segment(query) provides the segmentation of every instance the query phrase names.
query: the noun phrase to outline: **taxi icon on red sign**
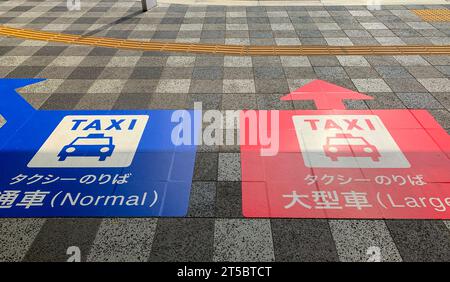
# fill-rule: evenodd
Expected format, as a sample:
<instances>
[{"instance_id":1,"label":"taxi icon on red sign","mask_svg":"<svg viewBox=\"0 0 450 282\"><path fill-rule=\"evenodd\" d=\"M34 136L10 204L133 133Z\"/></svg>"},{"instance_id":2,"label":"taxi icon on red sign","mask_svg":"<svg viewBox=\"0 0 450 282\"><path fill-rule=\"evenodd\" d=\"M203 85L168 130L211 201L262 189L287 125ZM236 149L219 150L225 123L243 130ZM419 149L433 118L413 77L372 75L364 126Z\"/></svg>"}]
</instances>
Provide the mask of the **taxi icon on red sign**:
<instances>
[{"instance_id":1,"label":"taxi icon on red sign","mask_svg":"<svg viewBox=\"0 0 450 282\"><path fill-rule=\"evenodd\" d=\"M378 162L381 156L376 147L368 142L365 138L361 137L356 137L351 134L337 134L332 137L327 137L326 143L323 147L326 156L328 157L333 161L338 161L338 157L369 157L374 161Z\"/></svg>"}]
</instances>

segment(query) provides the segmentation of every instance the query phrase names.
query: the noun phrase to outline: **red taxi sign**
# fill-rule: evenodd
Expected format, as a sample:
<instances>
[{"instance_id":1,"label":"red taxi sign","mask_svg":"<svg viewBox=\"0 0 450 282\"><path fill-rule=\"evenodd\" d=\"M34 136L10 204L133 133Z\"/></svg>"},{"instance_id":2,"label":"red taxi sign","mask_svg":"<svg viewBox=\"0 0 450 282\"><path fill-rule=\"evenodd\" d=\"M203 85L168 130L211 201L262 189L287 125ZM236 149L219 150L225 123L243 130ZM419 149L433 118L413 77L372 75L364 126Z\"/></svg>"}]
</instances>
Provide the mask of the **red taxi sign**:
<instances>
[{"instance_id":1,"label":"red taxi sign","mask_svg":"<svg viewBox=\"0 0 450 282\"><path fill-rule=\"evenodd\" d=\"M258 142L254 144L248 144L249 132L244 111L241 115L241 151L243 214L247 217L326 218L403 218L450 219L450 137L426 110L356 110L328 109L332 107L341 108L341 100L353 97L363 99L370 96L338 90L334 85L329 96L336 94L339 98L326 98L323 94L318 94L320 102L317 110L279 111L279 129L272 128L267 130L279 130L279 148L276 154L268 155L260 154L264 146ZM314 85L320 85L316 93L324 93L329 83L315 81L306 87L306 93L301 88L286 96L285 99L303 99L303 92L310 99L314 98ZM259 110L258 115L264 112Z\"/></svg>"}]
</instances>

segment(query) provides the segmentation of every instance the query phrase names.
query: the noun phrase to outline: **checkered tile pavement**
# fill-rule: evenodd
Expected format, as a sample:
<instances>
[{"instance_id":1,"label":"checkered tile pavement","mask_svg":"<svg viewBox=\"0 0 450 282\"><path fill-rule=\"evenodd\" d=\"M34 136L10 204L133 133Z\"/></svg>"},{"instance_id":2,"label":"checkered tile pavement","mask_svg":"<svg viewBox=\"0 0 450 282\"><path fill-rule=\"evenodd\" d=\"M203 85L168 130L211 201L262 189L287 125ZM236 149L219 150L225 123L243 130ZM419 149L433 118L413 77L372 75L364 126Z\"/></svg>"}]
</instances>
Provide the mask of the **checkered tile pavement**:
<instances>
[{"instance_id":1,"label":"checkered tile pavement","mask_svg":"<svg viewBox=\"0 0 450 282\"><path fill-rule=\"evenodd\" d=\"M450 56L384 56L240 57L130 51L95 47L68 45L0 37L0 77L41 77L49 80L24 88L19 91L34 107L42 109L147 109L192 108L195 101L203 102L203 109L314 109L313 103L305 101L279 101L281 96L316 78L321 79L374 96L376 100L346 102L350 109L408 108L428 110L450 134ZM69 246L80 246L83 260L96 261L365 261L367 247L379 245L384 261L450 261L450 222L417 220L336 220L314 219L244 219L241 212L240 154L238 146L201 146L197 155L188 218L0 219L0 261L62 261L67 259L66 250ZM26 1L13 0L0 3L0 25L89 35L146 40L262 45L269 44L339 45L388 44L450 44L450 23L423 23L410 9L430 8L426 6L387 6L377 11L370 11L362 6L316 7L252 7L161 5L142 15L139 1L82 1L82 11L67 11L64 1Z\"/></svg>"}]
</instances>

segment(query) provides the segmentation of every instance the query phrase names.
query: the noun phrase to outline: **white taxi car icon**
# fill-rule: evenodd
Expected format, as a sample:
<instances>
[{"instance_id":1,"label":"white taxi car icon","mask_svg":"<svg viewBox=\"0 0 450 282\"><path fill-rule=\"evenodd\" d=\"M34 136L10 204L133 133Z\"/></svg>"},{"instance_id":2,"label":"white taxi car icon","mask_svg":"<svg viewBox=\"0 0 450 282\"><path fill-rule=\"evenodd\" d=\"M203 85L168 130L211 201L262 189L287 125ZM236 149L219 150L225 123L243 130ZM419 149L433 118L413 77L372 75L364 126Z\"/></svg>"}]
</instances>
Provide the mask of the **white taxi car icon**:
<instances>
[{"instance_id":1,"label":"white taxi car icon","mask_svg":"<svg viewBox=\"0 0 450 282\"><path fill-rule=\"evenodd\" d=\"M323 147L326 156L330 158L333 161L338 161L338 157L368 157L372 159L372 161L378 162L381 156L376 147L368 142L365 138L361 137L356 137L351 134L337 134L332 137L327 137L326 143Z\"/></svg>"}]
</instances>

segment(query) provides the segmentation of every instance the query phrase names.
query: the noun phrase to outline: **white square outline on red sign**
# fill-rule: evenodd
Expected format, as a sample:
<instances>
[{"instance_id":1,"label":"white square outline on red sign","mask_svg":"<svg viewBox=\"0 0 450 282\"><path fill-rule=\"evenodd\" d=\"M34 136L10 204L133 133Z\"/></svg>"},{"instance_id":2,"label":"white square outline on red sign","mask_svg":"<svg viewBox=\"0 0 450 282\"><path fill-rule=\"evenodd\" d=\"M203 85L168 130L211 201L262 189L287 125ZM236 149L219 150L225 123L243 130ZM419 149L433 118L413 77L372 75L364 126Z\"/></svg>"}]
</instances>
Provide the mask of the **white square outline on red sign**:
<instances>
[{"instance_id":1,"label":"white square outline on red sign","mask_svg":"<svg viewBox=\"0 0 450 282\"><path fill-rule=\"evenodd\" d=\"M406 168L412 167L379 117L375 115L297 115L292 118L305 166L312 168ZM328 144L329 140L335 140L342 139L346 144L342 146L350 150L351 156L338 155L338 145L334 146ZM338 129L331 129L325 130L323 127L326 121L331 121L341 127ZM351 130L345 129L344 121L356 121L357 127L353 126ZM355 145L350 143L352 139L360 140L364 145ZM334 149L337 152L329 152L327 157L327 148ZM311 121L315 121L314 124L317 128L312 128ZM332 159L329 155L336 155L336 159ZM361 153L357 152L360 146L363 151ZM366 120L370 122L370 128ZM364 150L371 150L366 153ZM356 129L361 127L363 130Z\"/></svg>"}]
</instances>

